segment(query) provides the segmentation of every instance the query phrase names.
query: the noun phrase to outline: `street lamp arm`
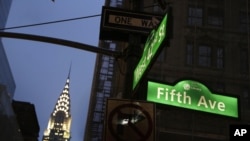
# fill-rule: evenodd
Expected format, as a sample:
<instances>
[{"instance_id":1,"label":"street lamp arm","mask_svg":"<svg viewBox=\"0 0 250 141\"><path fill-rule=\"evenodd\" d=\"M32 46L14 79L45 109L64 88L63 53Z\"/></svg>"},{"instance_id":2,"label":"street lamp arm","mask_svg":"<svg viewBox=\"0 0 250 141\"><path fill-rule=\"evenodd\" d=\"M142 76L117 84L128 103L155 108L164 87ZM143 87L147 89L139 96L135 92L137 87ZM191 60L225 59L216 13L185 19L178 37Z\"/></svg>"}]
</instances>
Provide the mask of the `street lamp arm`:
<instances>
[{"instance_id":1,"label":"street lamp arm","mask_svg":"<svg viewBox=\"0 0 250 141\"><path fill-rule=\"evenodd\" d=\"M98 53L110 56L117 58L122 56L122 52L109 50L107 49L101 48L94 46L81 43L68 40L61 39L57 38L43 36L28 34L21 33L5 32L0 32L0 37L13 38L21 39L30 40L36 41L49 43L61 45L70 47L83 50L92 52L97 53Z\"/></svg>"}]
</instances>

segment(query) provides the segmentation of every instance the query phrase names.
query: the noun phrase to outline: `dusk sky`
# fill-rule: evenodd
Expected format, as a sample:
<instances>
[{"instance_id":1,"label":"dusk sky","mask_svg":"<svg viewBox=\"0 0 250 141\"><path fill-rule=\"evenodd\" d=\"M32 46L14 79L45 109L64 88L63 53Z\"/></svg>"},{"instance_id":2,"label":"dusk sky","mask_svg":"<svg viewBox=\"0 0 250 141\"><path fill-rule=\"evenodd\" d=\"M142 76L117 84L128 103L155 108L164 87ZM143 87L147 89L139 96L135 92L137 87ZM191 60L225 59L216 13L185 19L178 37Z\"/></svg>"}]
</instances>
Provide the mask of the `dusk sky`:
<instances>
[{"instance_id":1,"label":"dusk sky","mask_svg":"<svg viewBox=\"0 0 250 141\"><path fill-rule=\"evenodd\" d=\"M70 65L72 62L71 73L70 91L71 101L71 108L72 124L71 128L72 136L71 141L82 141L84 133L90 95L96 54L89 52L68 47L51 44L32 41L6 38L3 38L3 42L16 84L16 88L14 100L29 102L35 105L37 115L40 127L40 132L39 141L40 141L47 126L50 115L56 103L57 99L62 91L69 71ZM6 28L48 22L89 16L101 14L101 10L105 0L55 0L55 2L48 0L35 1L31 0L13 0ZM96 46L98 45L99 36L100 16L90 18L52 24L6 30L6 32L14 32L32 34L52 37L70 40Z\"/></svg>"}]
</instances>

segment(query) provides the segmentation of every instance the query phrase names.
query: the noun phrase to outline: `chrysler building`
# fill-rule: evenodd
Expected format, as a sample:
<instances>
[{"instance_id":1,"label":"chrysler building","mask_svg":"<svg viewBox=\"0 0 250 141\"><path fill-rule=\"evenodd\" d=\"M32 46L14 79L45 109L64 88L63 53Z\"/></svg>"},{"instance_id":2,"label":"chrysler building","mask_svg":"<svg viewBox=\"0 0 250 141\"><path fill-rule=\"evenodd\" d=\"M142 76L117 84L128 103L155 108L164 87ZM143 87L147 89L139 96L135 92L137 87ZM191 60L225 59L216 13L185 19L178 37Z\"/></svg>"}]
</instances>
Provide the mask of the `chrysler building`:
<instances>
[{"instance_id":1,"label":"chrysler building","mask_svg":"<svg viewBox=\"0 0 250 141\"><path fill-rule=\"evenodd\" d=\"M64 87L64 88L57 101L53 111L50 116L48 124L47 129L45 129L42 141L70 141L71 136L70 133L71 122L70 105L69 85L70 79L70 71Z\"/></svg>"}]
</instances>

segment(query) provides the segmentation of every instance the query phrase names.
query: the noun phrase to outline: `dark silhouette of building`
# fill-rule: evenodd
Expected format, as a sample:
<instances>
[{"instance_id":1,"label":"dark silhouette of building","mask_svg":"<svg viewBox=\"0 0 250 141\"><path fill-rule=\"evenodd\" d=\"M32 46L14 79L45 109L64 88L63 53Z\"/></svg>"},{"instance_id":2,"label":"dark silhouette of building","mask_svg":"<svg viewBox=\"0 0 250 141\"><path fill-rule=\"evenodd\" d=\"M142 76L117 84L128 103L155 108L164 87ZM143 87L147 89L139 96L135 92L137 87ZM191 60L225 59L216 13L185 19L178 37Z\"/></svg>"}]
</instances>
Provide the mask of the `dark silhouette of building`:
<instances>
[{"instance_id":1,"label":"dark silhouette of building","mask_svg":"<svg viewBox=\"0 0 250 141\"><path fill-rule=\"evenodd\" d=\"M38 121L34 104L28 103L29 102L16 101L14 99L12 103L13 109L16 115L16 119L17 119L20 129L20 131L22 135L24 141L38 141L39 133L40 129Z\"/></svg>"},{"instance_id":2,"label":"dark silhouette of building","mask_svg":"<svg viewBox=\"0 0 250 141\"><path fill-rule=\"evenodd\" d=\"M3 46L2 40L0 40L0 67L1 65L0 72L0 84L5 85L6 88L8 92L8 94L11 99L13 98L16 86L15 83L8 60L6 53ZM8 1L0 0L0 18L1 16L0 23L0 28L4 28L6 24L8 17L9 11L11 6L12 0Z\"/></svg>"},{"instance_id":3,"label":"dark silhouette of building","mask_svg":"<svg viewBox=\"0 0 250 141\"><path fill-rule=\"evenodd\" d=\"M2 39L0 39L0 127L1 125L0 132L0 140L5 141L22 141L22 139L16 119L12 107L11 103L14 96L15 89L16 87L14 79L11 70L5 50L3 46ZM0 0L0 29L4 28L7 22L8 17L12 1L13 0L4 1L6 0Z\"/></svg>"},{"instance_id":4,"label":"dark silhouette of building","mask_svg":"<svg viewBox=\"0 0 250 141\"><path fill-rule=\"evenodd\" d=\"M141 0L135 1L113 0L106 0L105 6L115 7L130 10L140 11L164 15L168 6L172 7L173 22L172 35L169 46L164 47L148 73L140 84L139 90L135 95L134 99L146 100L146 85L147 79L154 80L169 84L174 84L182 80L188 79L198 81L205 85L213 92L225 95L234 95L239 97L239 118L237 119L184 109L171 106L156 104L156 141L174 141L178 140L191 141L229 141L229 125L234 124L250 124L250 76L250 72L249 68L250 64L250 31L249 0L151 0L145 1ZM114 98L124 98L131 94L125 92L125 87L126 70L128 70L126 59L120 58L119 59L99 54L97 57L92 89L90 100L88 117L84 139L86 141L100 141L103 139L105 115L106 99L110 97ZM119 41L111 40L100 40L99 47L113 50L122 51L126 50L130 42ZM144 47L143 43L137 47Z\"/></svg>"},{"instance_id":5,"label":"dark silhouette of building","mask_svg":"<svg viewBox=\"0 0 250 141\"><path fill-rule=\"evenodd\" d=\"M58 99L54 108L53 112L52 112L49 120L47 129L45 129L42 141L70 141L71 135L70 130L71 126L71 122L70 103L69 87L70 79L70 72L69 74L65 84L64 88Z\"/></svg>"}]
</instances>

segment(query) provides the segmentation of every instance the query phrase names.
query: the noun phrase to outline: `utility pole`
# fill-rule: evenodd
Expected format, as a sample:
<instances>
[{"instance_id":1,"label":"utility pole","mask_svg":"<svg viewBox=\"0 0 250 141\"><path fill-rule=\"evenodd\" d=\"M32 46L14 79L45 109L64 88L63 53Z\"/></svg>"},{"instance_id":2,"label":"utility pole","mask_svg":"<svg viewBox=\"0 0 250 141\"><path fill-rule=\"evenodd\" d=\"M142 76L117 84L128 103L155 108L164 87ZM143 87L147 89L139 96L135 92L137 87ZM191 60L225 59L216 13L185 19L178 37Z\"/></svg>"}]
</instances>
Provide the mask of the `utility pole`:
<instances>
[{"instance_id":1,"label":"utility pole","mask_svg":"<svg viewBox=\"0 0 250 141\"><path fill-rule=\"evenodd\" d=\"M133 93L132 89L133 81L133 73L136 66L141 55L142 50L140 45L140 41L141 39L140 35L132 34L130 34L129 37L129 44L127 48L126 49L126 59L125 57L126 65L126 70L124 92L124 98L129 99L133 98Z\"/></svg>"},{"instance_id":2,"label":"utility pole","mask_svg":"<svg viewBox=\"0 0 250 141\"><path fill-rule=\"evenodd\" d=\"M124 87L124 91L123 98L128 99L133 99L133 93L132 89L133 81L133 72L135 68L142 53L141 42L141 35L133 33L132 32L129 36L128 48L127 46L126 51L126 59L125 57L126 65L126 71ZM142 7L141 6L141 0L138 0L134 1L130 1L130 9L133 11L141 11Z\"/></svg>"}]
</instances>

